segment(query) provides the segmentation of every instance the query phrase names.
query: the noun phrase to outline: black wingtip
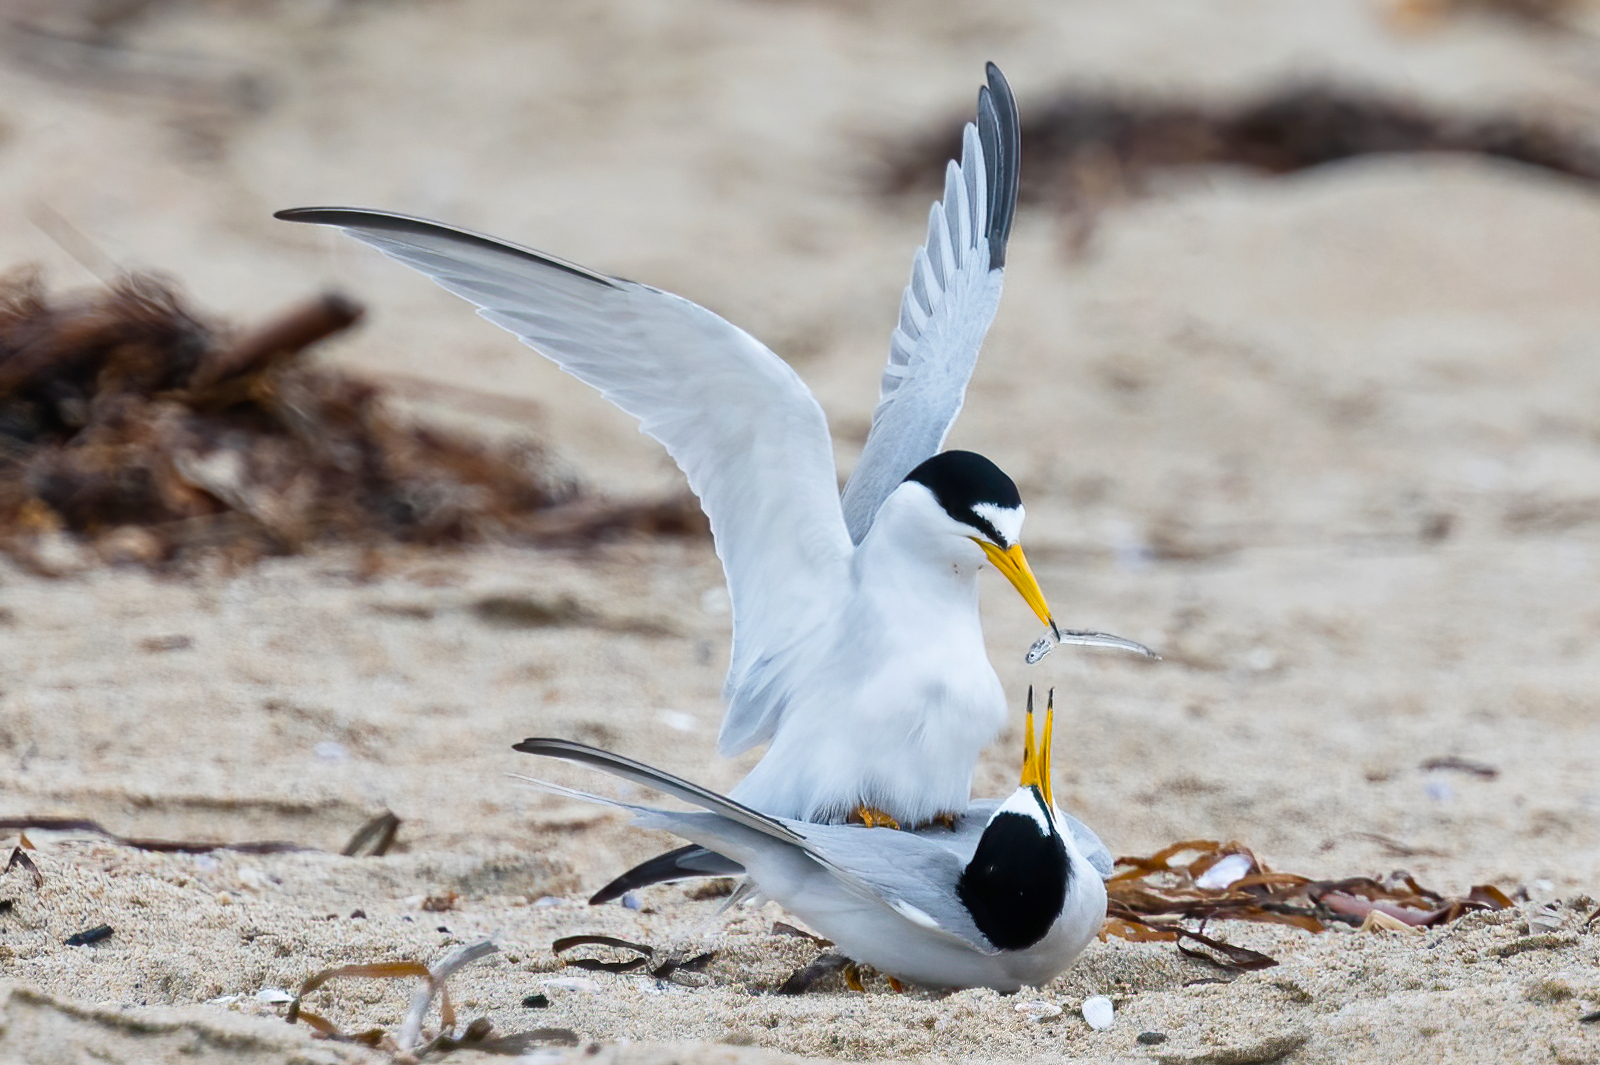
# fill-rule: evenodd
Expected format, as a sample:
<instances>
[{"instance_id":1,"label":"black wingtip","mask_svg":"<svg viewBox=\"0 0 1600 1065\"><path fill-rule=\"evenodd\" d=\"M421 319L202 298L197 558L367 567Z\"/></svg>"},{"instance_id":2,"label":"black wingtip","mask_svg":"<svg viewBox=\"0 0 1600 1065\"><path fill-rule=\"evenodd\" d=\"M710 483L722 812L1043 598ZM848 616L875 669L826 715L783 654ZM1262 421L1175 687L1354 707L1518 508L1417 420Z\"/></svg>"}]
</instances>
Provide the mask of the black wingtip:
<instances>
[{"instance_id":1,"label":"black wingtip","mask_svg":"<svg viewBox=\"0 0 1600 1065\"><path fill-rule=\"evenodd\" d=\"M990 267L1003 267L1017 201L1020 158L1020 126L1014 94L999 67L993 61L986 64L987 86L979 90L978 129L984 151L988 180Z\"/></svg>"},{"instance_id":2,"label":"black wingtip","mask_svg":"<svg viewBox=\"0 0 1600 1065\"><path fill-rule=\"evenodd\" d=\"M602 905L616 900L631 891L661 883L712 876L740 876L745 872L742 866L698 845L690 844L642 863L622 874L595 893L589 900L590 905Z\"/></svg>"},{"instance_id":3,"label":"black wingtip","mask_svg":"<svg viewBox=\"0 0 1600 1065\"><path fill-rule=\"evenodd\" d=\"M367 219L378 213L367 209L335 206L315 206L282 209L273 213L274 219L292 222L322 224L336 224L357 218Z\"/></svg>"},{"instance_id":4,"label":"black wingtip","mask_svg":"<svg viewBox=\"0 0 1600 1065\"><path fill-rule=\"evenodd\" d=\"M414 216L366 208L331 206L285 208L274 213L275 220L326 225L347 229L360 240L362 232L429 238L512 256L556 269L610 288L620 288L626 283L540 251L474 231Z\"/></svg>"}]
</instances>

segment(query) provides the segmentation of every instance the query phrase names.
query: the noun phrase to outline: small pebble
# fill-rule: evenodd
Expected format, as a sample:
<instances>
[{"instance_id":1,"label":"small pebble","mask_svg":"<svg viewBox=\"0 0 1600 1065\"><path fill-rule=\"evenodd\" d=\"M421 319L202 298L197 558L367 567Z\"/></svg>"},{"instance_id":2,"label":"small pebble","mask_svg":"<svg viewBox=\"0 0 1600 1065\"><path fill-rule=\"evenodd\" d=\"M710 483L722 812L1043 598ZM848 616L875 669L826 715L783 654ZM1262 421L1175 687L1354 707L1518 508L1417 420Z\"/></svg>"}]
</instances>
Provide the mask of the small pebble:
<instances>
[{"instance_id":1,"label":"small pebble","mask_svg":"<svg viewBox=\"0 0 1600 1065\"><path fill-rule=\"evenodd\" d=\"M696 718L689 714L679 711L668 709L663 709L657 712L659 719L668 727L680 732L693 732L698 730L698 722Z\"/></svg>"},{"instance_id":2,"label":"small pebble","mask_svg":"<svg viewBox=\"0 0 1600 1065\"><path fill-rule=\"evenodd\" d=\"M1147 1031L1139 1034L1135 1039L1139 1044L1149 1046L1157 1045L1167 1041L1168 1037L1166 1034L1154 1031Z\"/></svg>"},{"instance_id":3,"label":"small pebble","mask_svg":"<svg viewBox=\"0 0 1600 1065\"><path fill-rule=\"evenodd\" d=\"M1274 668L1278 661L1276 654L1269 647L1258 645L1250 650L1245 656L1244 661L1247 668L1254 672L1265 672Z\"/></svg>"},{"instance_id":4,"label":"small pebble","mask_svg":"<svg viewBox=\"0 0 1600 1065\"><path fill-rule=\"evenodd\" d=\"M533 1009L539 1009L548 1008L550 1004L548 997L544 994L539 994L531 994L522 999L521 1004L524 1008Z\"/></svg>"},{"instance_id":5,"label":"small pebble","mask_svg":"<svg viewBox=\"0 0 1600 1065\"><path fill-rule=\"evenodd\" d=\"M1114 1007L1112 1002L1107 996L1097 995L1086 998L1082 1004L1081 1009L1082 1016L1092 1029L1099 1031L1107 1029L1112 1025L1114 1017Z\"/></svg>"},{"instance_id":6,"label":"small pebble","mask_svg":"<svg viewBox=\"0 0 1600 1065\"><path fill-rule=\"evenodd\" d=\"M622 906L631 910L637 911L642 909L642 901L635 895L630 892L623 895L620 900Z\"/></svg>"}]
</instances>

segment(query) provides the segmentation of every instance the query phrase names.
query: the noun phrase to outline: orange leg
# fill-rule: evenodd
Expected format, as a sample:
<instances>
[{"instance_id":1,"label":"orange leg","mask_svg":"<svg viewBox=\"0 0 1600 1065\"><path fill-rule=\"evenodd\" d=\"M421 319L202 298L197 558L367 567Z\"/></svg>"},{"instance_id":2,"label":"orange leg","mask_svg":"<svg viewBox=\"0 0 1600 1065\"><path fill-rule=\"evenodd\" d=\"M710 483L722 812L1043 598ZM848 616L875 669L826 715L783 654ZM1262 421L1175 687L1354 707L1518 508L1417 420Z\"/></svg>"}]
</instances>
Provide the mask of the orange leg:
<instances>
[{"instance_id":1,"label":"orange leg","mask_svg":"<svg viewBox=\"0 0 1600 1065\"><path fill-rule=\"evenodd\" d=\"M870 827L886 827L897 829L901 827L897 820L880 810L863 804L857 807L847 819L849 823L861 824Z\"/></svg>"}]
</instances>

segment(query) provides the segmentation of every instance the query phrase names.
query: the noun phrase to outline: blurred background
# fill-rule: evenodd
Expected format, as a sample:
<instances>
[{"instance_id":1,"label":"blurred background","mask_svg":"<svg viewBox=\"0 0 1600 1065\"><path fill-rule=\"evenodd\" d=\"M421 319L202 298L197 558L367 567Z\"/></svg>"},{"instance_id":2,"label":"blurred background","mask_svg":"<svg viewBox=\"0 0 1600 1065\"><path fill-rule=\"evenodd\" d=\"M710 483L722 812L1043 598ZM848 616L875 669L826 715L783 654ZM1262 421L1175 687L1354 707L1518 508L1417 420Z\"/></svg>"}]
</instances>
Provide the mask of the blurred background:
<instances>
[{"instance_id":1,"label":"blurred background","mask_svg":"<svg viewBox=\"0 0 1600 1065\"><path fill-rule=\"evenodd\" d=\"M743 326L796 366L829 411L843 474L864 440L898 300L943 166L990 59L1004 68L1024 121L1024 185L1001 309L950 445L983 450L1017 478L1028 506L1027 547L1060 620L1153 644L1163 664L1061 650L1032 670L1021 663L1036 626L1001 585L984 592L991 651L1017 706L1028 682L1063 686L1059 795L1123 854L1193 837L1244 838L1270 863L1329 876L1403 863L1455 890L1479 881L1573 889L1600 875L1599 660L1600 420L1600 7L1582 0L1343 0L888 2L737 0L12 0L0 6L0 267L37 267L47 290L93 288L118 269L160 271L203 313L245 330L328 288L365 307L362 324L317 349L318 363L378 386L395 414L488 442L538 441L555 477L608 500L672 499L682 477L630 420L412 273L335 234L273 221L280 208L337 203L385 208L475 228L685 295ZM409 848L524 846L550 805L502 782L520 736L565 729L726 788L746 767L713 756L728 624L717 564L703 536L630 534L592 547L390 546L359 556L327 537L288 557L235 566L145 567L78 539L41 555L35 528L16 532L0 586L0 808L99 817L119 831L294 836L332 846L374 809L400 813ZM551 850L573 891L654 845L622 830L600 830ZM981 772L979 792L1009 786L1021 716Z\"/></svg>"}]
</instances>

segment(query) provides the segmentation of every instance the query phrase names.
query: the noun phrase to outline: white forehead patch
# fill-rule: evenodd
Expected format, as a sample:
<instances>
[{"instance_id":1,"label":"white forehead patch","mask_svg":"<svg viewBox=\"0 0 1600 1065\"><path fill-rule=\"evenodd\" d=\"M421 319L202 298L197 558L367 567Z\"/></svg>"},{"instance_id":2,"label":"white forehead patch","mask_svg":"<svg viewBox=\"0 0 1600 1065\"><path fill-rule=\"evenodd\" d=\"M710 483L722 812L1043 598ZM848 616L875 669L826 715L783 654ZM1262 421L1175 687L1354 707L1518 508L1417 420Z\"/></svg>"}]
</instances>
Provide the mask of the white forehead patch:
<instances>
[{"instance_id":1,"label":"white forehead patch","mask_svg":"<svg viewBox=\"0 0 1600 1065\"><path fill-rule=\"evenodd\" d=\"M1031 818L1038 827L1041 835L1048 835L1051 830L1051 820L1045 811L1041 800L1032 787L1023 786L1016 789L1001 806L996 809L990 820L1004 813L1022 814Z\"/></svg>"},{"instance_id":2,"label":"white forehead patch","mask_svg":"<svg viewBox=\"0 0 1600 1065\"><path fill-rule=\"evenodd\" d=\"M1020 505L1014 508L1004 508L992 503L977 503L971 508L975 514L991 523L1004 539L1003 547L1010 547L1020 542L1022 527L1026 509Z\"/></svg>"}]
</instances>

